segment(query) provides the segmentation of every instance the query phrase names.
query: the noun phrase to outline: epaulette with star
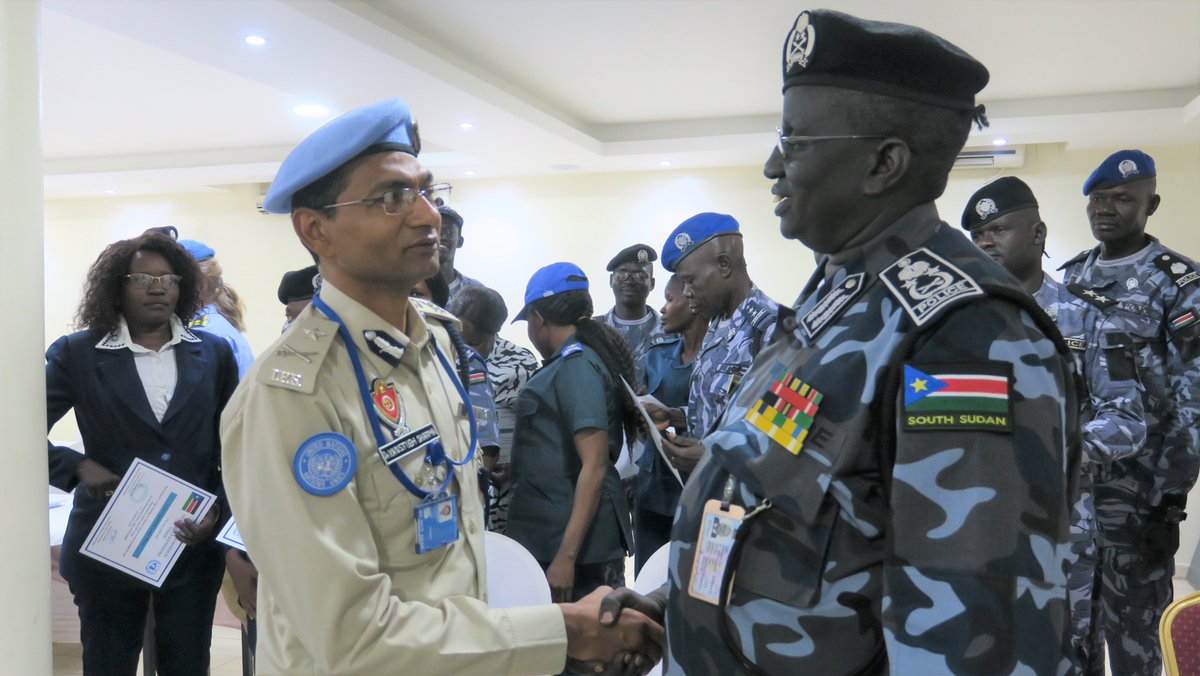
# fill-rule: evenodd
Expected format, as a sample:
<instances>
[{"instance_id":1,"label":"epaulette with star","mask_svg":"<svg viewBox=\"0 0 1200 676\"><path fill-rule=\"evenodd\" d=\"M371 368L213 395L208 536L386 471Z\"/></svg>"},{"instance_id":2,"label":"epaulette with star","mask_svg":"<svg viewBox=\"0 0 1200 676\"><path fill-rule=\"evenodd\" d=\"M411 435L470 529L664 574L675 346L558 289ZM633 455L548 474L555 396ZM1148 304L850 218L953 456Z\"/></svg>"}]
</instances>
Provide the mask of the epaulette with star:
<instances>
[{"instance_id":1,"label":"epaulette with star","mask_svg":"<svg viewBox=\"0 0 1200 676\"><path fill-rule=\"evenodd\" d=\"M298 392L309 393L315 391L317 375L338 332L338 324L314 312L308 311L301 314L286 331L283 337L274 347L272 352L265 356L258 370L257 380L264 384Z\"/></svg>"}]
</instances>

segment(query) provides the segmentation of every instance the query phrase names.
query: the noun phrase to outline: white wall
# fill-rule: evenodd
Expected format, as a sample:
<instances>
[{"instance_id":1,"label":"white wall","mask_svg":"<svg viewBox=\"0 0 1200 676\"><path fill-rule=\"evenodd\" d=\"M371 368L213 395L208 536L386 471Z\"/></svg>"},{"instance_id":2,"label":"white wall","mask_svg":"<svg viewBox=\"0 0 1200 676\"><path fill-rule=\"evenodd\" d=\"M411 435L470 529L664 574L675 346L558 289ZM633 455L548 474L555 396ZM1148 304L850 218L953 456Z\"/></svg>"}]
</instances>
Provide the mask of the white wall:
<instances>
[{"instance_id":1,"label":"white wall","mask_svg":"<svg viewBox=\"0 0 1200 676\"><path fill-rule=\"evenodd\" d=\"M553 176L488 180L439 176L456 184L452 204L463 214L465 246L458 252L457 268L497 289L506 298L511 316L518 312L528 276L541 265L562 259L578 263L592 279L597 312L612 306L604 265L617 250L639 241L660 248L668 233L682 220L701 211L731 212L742 224L751 276L773 298L790 305L814 268L813 255L801 245L780 238L767 181L758 167L733 167L708 170ZM87 268L108 242L137 235L150 226L175 225L182 237L203 240L215 249L229 283L240 292L247 305L248 340L256 350L263 350L278 334L284 316L275 294L281 274L312 262L297 241L287 218L257 213L258 185L244 185L195 194L49 201L46 205L46 344L69 330ZM1079 251L1093 247L1080 190L1084 178L1110 151L1104 150L1068 151L1056 144L1027 148L1025 167L1002 172L1019 176L1033 187L1049 230L1047 270L1052 270ZM1147 229L1180 252L1200 259L1200 145L1145 148L1157 161L1162 205ZM955 171L939 206L943 218L956 227L964 204L976 188L1002 173L988 170ZM1200 516L1186 522L1179 557L1186 565L1200 537ZM523 323L503 329L505 337L527 344ZM55 438L75 438L74 421L66 420L54 430ZM652 295L652 305L659 306L666 273L658 267L659 290Z\"/></svg>"}]
</instances>

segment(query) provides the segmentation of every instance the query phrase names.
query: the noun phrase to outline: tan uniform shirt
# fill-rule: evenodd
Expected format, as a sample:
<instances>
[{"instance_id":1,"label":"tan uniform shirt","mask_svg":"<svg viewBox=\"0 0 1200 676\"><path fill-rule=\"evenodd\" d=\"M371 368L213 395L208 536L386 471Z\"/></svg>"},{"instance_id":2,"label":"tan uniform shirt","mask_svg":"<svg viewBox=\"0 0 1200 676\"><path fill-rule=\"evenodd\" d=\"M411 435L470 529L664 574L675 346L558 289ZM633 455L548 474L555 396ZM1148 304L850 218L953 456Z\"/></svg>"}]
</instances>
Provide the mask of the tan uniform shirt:
<instances>
[{"instance_id":1,"label":"tan uniform shirt","mask_svg":"<svg viewBox=\"0 0 1200 676\"><path fill-rule=\"evenodd\" d=\"M250 555L259 570L257 667L259 674L542 674L560 672L566 660L566 633L561 613L555 605L500 610L487 608L482 502L476 477L480 457L455 471L448 490L459 496L459 540L419 556L415 551L417 498L408 491L381 460L346 347L337 334L337 324L310 306L251 368L225 409L222 421L224 478L231 506ZM468 450L469 432L453 377L437 361L433 341L452 364L455 353L439 320L453 317L432 305L415 300L407 315L408 337L325 281L320 297L347 323L369 382L377 377L393 383L409 429L433 422L450 457L462 461ZM308 437L333 430L354 441L358 466L348 485L328 497L309 494L298 483L292 471L293 456ZM405 348L397 368L368 349L362 332L369 330L386 333ZM398 462L411 478L418 477L425 455L419 451Z\"/></svg>"}]
</instances>

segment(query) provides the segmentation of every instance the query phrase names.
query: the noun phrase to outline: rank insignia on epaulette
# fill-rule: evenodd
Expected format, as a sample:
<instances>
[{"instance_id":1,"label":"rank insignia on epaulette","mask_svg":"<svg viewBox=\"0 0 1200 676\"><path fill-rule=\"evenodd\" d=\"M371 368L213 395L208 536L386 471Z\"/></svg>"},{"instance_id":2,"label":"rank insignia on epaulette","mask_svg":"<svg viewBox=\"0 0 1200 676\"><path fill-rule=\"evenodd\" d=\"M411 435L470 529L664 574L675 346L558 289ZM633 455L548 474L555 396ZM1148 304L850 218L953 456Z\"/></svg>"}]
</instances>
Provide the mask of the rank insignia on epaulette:
<instances>
[{"instance_id":1,"label":"rank insignia on epaulette","mask_svg":"<svg viewBox=\"0 0 1200 676\"><path fill-rule=\"evenodd\" d=\"M1179 287L1184 287L1200 278L1200 274L1188 264L1182 260L1167 253L1161 253L1155 257L1154 264L1171 278L1172 282Z\"/></svg>"},{"instance_id":2,"label":"rank insignia on epaulette","mask_svg":"<svg viewBox=\"0 0 1200 676\"><path fill-rule=\"evenodd\" d=\"M1008 432L1012 430L1010 387L1012 365L1001 362L984 362L967 364L904 364L902 428L911 431L936 430L979 430Z\"/></svg>"},{"instance_id":3,"label":"rank insignia on epaulette","mask_svg":"<svg viewBox=\"0 0 1200 676\"><path fill-rule=\"evenodd\" d=\"M1085 287L1077 283L1072 283L1067 285L1068 290L1075 295L1094 306L1104 309L1117 304L1119 301L1099 291Z\"/></svg>"},{"instance_id":4,"label":"rank insignia on epaulette","mask_svg":"<svg viewBox=\"0 0 1200 676\"><path fill-rule=\"evenodd\" d=\"M921 326L935 316L941 308L960 298L982 296L983 292L976 282L955 266L926 248L922 247L904 256L881 273L880 277L914 323Z\"/></svg>"},{"instance_id":5,"label":"rank insignia on epaulette","mask_svg":"<svg viewBox=\"0 0 1200 676\"><path fill-rule=\"evenodd\" d=\"M566 357L583 351L583 346L579 343L572 343L560 349L560 357Z\"/></svg>"},{"instance_id":6,"label":"rank insignia on epaulette","mask_svg":"<svg viewBox=\"0 0 1200 676\"><path fill-rule=\"evenodd\" d=\"M831 290L806 314L800 319L806 336L810 339L816 335L826 326L839 316L843 310L859 296L865 288L864 280L866 274L861 272L848 277Z\"/></svg>"},{"instance_id":7,"label":"rank insignia on epaulette","mask_svg":"<svg viewBox=\"0 0 1200 676\"><path fill-rule=\"evenodd\" d=\"M786 371L773 380L766 392L750 407L744 417L751 424L793 454L799 454L823 398L823 394Z\"/></svg>"},{"instance_id":8,"label":"rank insignia on epaulette","mask_svg":"<svg viewBox=\"0 0 1200 676\"><path fill-rule=\"evenodd\" d=\"M199 327L203 327L207 325L207 315L202 315L195 318L188 323L188 328Z\"/></svg>"},{"instance_id":9,"label":"rank insignia on epaulette","mask_svg":"<svg viewBox=\"0 0 1200 676\"><path fill-rule=\"evenodd\" d=\"M1169 320L1171 330L1174 331L1190 326L1200 321L1200 316L1195 309L1189 310Z\"/></svg>"}]
</instances>

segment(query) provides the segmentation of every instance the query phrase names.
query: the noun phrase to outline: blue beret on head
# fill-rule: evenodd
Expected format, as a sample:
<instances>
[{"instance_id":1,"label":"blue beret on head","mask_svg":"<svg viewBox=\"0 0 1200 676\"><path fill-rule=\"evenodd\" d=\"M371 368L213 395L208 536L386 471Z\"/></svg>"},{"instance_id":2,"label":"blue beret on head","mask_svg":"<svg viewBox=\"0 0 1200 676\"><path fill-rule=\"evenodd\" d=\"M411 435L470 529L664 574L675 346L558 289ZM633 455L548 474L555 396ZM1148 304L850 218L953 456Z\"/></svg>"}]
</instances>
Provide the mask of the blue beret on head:
<instances>
[{"instance_id":1,"label":"blue beret on head","mask_svg":"<svg viewBox=\"0 0 1200 676\"><path fill-rule=\"evenodd\" d=\"M783 88L806 84L855 90L911 100L935 106L971 111L975 106L975 96L989 81L989 73L985 66L957 46L926 30L910 25L866 20L836 11L818 9L802 12L797 18L785 41L783 52Z\"/></svg>"},{"instance_id":2,"label":"blue beret on head","mask_svg":"<svg viewBox=\"0 0 1200 676\"><path fill-rule=\"evenodd\" d=\"M1005 176L990 182L977 190L968 201L961 218L961 226L967 231L1013 212L1031 208L1035 209L1039 206L1031 189L1019 178L1012 176Z\"/></svg>"},{"instance_id":3,"label":"blue beret on head","mask_svg":"<svg viewBox=\"0 0 1200 676\"><path fill-rule=\"evenodd\" d=\"M369 147L380 144L392 144L399 150L417 156L420 150L420 140L417 126L406 103L401 98L392 98L347 112L327 122L313 132L296 146L283 161L263 202L263 208L270 213L291 214L293 195L357 156Z\"/></svg>"},{"instance_id":4,"label":"blue beret on head","mask_svg":"<svg viewBox=\"0 0 1200 676\"><path fill-rule=\"evenodd\" d=\"M708 212L704 212L689 218L676 227L668 237L662 248L661 259L663 267L670 272L675 272L676 267L681 260L706 242L718 236L734 234L740 235L740 225L731 215Z\"/></svg>"},{"instance_id":5,"label":"blue beret on head","mask_svg":"<svg viewBox=\"0 0 1200 676\"><path fill-rule=\"evenodd\" d=\"M1089 176L1083 184L1083 195L1089 195L1093 190L1110 188L1129 182L1156 177L1156 168L1153 158L1140 150L1130 149L1117 151L1105 159Z\"/></svg>"},{"instance_id":6,"label":"blue beret on head","mask_svg":"<svg viewBox=\"0 0 1200 676\"><path fill-rule=\"evenodd\" d=\"M530 304L538 299L552 296L565 291L580 289L587 290L589 287L587 278L583 271L575 264L567 262L557 262L543 267L536 271L528 282L524 298L524 306L511 323L526 319Z\"/></svg>"},{"instance_id":7,"label":"blue beret on head","mask_svg":"<svg viewBox=\"0 0 1200 676\"><path fill-rule=\"evenodd\" d=\"M214 249L202 242L196 240L184 239L177 242L182 246L198 261L214 257L215 253Z\"/></svg>"}]
</instances>

